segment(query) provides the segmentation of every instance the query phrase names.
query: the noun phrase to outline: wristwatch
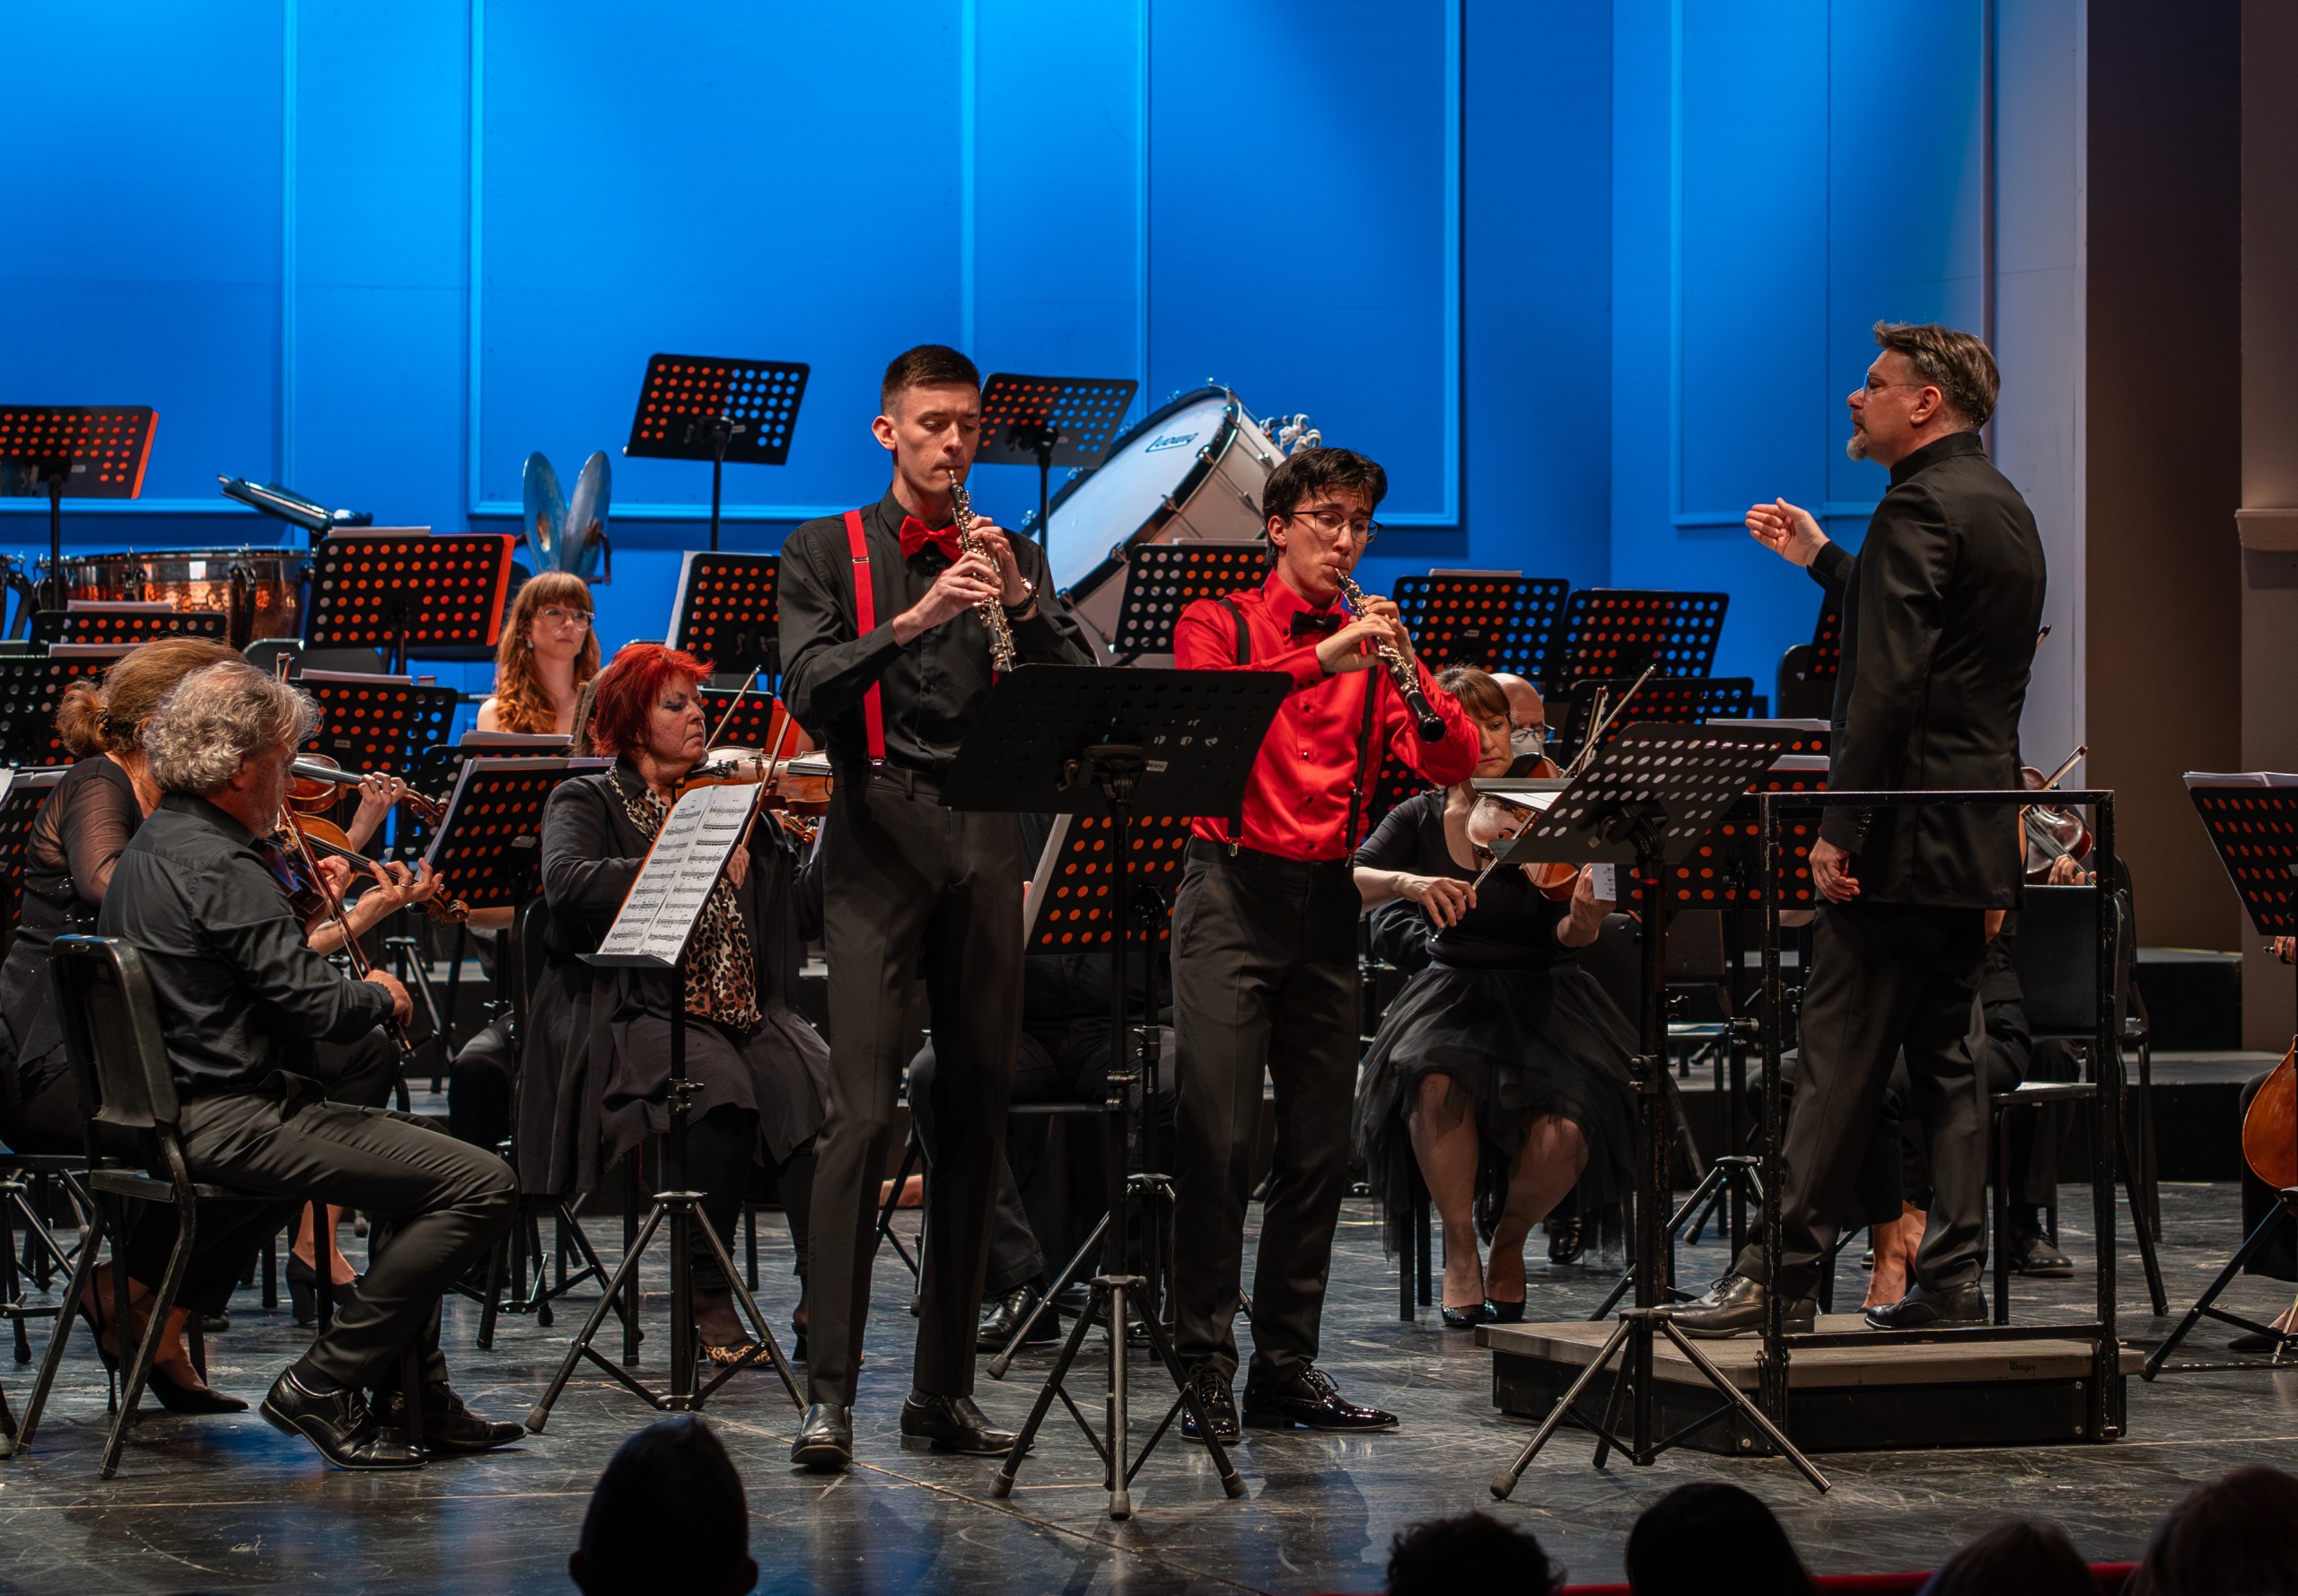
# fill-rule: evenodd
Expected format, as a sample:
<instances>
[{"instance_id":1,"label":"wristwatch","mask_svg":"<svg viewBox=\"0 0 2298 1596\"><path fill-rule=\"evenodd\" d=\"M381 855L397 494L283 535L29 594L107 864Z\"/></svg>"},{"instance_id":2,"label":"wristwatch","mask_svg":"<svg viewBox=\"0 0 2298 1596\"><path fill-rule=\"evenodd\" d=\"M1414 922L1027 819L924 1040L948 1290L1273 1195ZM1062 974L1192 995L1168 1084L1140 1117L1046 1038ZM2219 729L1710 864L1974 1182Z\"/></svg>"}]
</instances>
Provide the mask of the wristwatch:
<instances>
[{"instance_id":1,"label":"wristwatch","mask_svg":"<svg viewBox=\"0 0 2298 1596\"><path fill-rule=\"evenodd\" d=\"M1025 597L1018 605L1002 605L1008 620L1021 620L1037 605L1037 596L1034 584L1023 576L1022 580L1025 590Z\"/></svg>"}]
</instances>

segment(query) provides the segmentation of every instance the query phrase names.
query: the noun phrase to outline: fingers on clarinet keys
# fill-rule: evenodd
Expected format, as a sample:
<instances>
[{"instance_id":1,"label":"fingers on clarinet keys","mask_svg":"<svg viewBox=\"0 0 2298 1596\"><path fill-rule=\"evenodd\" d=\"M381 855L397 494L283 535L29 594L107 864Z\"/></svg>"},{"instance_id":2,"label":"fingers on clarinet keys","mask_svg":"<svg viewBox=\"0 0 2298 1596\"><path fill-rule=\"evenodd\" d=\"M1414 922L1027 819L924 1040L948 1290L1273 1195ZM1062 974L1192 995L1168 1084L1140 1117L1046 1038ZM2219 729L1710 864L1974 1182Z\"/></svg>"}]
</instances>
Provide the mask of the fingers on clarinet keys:
<instances>
[{"instance_id":1,"label":"fingers on clarinet keys","mask_svg":"<svg viewBox=\"0 0 2298 1596\"><path fill-rule=\"evenodd\" d=\"M1192 1375L1190 1382L1199 1409L1204 1413L1215 1440L1227 1446L1239 1442L1241 1432L1237 1410L1228 1378L1207 1367ZM1181 1424L1181 1438L1189 1443L1203 1444L1206 1437L1194 1415L1185 1404Z\"/></svg>"},{"instance_id":2,"label":"fingers on clarinet keys","mask_svg":"<svg viewBox=\"0 0 2298 1596\"><path fill-rule=\"evenodd\" d=\"M1010 1451L1017 1438L1014 1433L994 1428L970 1397L933 1395L914 1390L903 1406L899 1429L905 1449L967 1455L996 1456Z\"/></svg>"},{"instance_id":3,"label":"fingers on clarinet keys","mask_svg":"<svg viewBox=\"0 0 2298 1596\"><path fill-rule=\"evenodd\" d=\"M313 1392L299 1381L292 1369L282 1373L261 1405L261 1414L276 1429L307 1439L330 1463L348 1470L408 1469L423 1466L423 1455L407 1443L403 1433L394 1435L381 1425L359 1390L348 1389L324 1394Z\"/></svg>"},{"instance_id":4,"label":"fingers on clarinet keys","mask_svg":"<svg viewBox=\"0 0 2298 1596\"><path fill-rule=\"evenodd\" d=\"M1395 1414L1352 1403L1341 1397L1330 1379L1310 1365L1287 1381L1263 1384L1247 1383L1243 1402L1243 1423L1255 1428L1289 1428L1296 1425L1316 1431L1353 1432L1392 1429L1399 1424Z\"/></svg>"},{"instance_id":5,"label":"fingers on clarinet keys","mask_svg":"<svg viewBox=\"0 0 2298 1596\"><path fill-rule=\"evenodd\" d=\"M1735 1273L1724 1276L1702 1298L1667 1310L1667 1320L1686 1334L1697 1338L1722 1338L1763 1329L1769 1299L1765 1285ZM1787 1302L1784 1326L1789 1333L1809 1332L1815 1325L1817 1305L1815 1298L1806 1297Z\"/></svg>"},{"instance_id":6,"label":"fingers on clarinet keys","mask_svg":"<svg viewBox=\"0 0 2298 1596\"><path fill-rule=\"evenodd\" d=\"M850 1465L852 1457L852 1431L850 1408L844 1405L817 1402L806 1408L790 1453L793 1463L806 1469L826 1471L843 1470Z\"/></svg>"},{"instance_id":7,"label":"fingers on clarinet keys","mask_svg":"<svg viewBox=\"0 0 2298 1596\"><path fill-rule=\"evenodd\" d=\"M1988 1314L1983 1291L1977 1282L1937 1292L1916 1284L1898 1302L1868 1308L1864 1314L1869 1325L1881 1330L1912 1330L1951 1326L1983 1324Z\"/></svg>"}]
</instances>

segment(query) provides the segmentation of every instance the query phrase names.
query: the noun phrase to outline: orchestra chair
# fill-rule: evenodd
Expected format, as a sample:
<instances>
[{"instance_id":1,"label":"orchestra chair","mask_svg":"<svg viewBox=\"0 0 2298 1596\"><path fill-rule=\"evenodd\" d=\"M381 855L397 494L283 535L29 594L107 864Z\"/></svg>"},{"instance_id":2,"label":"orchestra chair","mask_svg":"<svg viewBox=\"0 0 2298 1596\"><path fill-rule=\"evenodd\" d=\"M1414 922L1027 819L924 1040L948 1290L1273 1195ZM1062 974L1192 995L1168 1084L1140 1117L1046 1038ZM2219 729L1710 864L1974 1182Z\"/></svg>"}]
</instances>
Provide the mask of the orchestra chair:
<instances>
[{"instance_id":1,"label":"orchestra chair","mask_svg":"<svg viewBox=\"0 0 2298 1596\"><path fill-rule=\"evenodd\" d=\"M0 1317L13 1323L15 1361L22 1365L31 1363L28 1320L57 1316L58 1306L27 1302L29 1291L48 1292L59 1273L67 1275L92 1224L93 1204L84 1187L87 1165L84 1156L31 1154L0 1150ZM60 1242L50 1223L58 1193L71 1207L79 1236L70 1244Z\"/></svg>"},{"instance_id":2,"label":"orchestra chair","mask_svg":"<svg viewBox=\"0 0 2298 1596\"><path fill-rule=\"evenodd\" d=\"M2092 1156L2096 1157L2100 1083L2107 1062L2095 1057L2098 987L2094 923L2097 886L2030 885L2003 937L2018 973L2031 1041L2063 1040L2077 1052L2084 1079L2071 1083L2024 1083L2009 1092L1989 1093L1992 1256L1995 1292L1994 1323L2010 1323L2009 1113L2057 1102L2087 1103L2093 1119ZM2146 1197L2136 1174L2141 1165L2128 1138L2118 1137L2114 1174L2122 1183L2140 1250L2153 1312L2159 1317L2168 1311ZM2142 1023L2135 1034L2128 1022L2132 1004L2131 916L2127 892L2118 891L2111 923L2118 1034L2115 1068L2121 1068L2120 1052L2135 1035L2151 1042ZM2056 1203L2048 1206L2048 1234L2057 1241ZM2147 1106L2142 1101L2138 1119L2147 1124Z\"/></svg>"},{"instance_id":3,"label":"orchestra chair","mask_svg":"<svg viewBox=\"0 0 2298 1596\"><path fill-rule=\"evenodd\" d=\"M171 1205L178 1211L178 1236L152 1302L145 1332L113 1390L108 1381L108 1407L114 1414L99 1474L112 1478L196 1241L202 1206L275 1200L268 1196L191 1179L180 1140L180 1107L149 978L135 949L122 939L63 935L51 950L51 974L67 1056L88 1118L87 1189L93 1202L92 1225L80 1250L24 1417L8 1455L26 1450L33 1438L100 1250L108 1238L118 1247L136 1203ZM114 1325L130 1323L125 1269L114 1268ZM402 1389L417 1394L421 1388L415 1350L410 1345L401 1372ZM205 1349L196 1318L190 1321L192 1361L205 1376ZM408 1401L412 1442L420 1446L420 1402ZM320 1302L323 1324L329 1307L322 1272Z\"/></svg>"}]
</instances>

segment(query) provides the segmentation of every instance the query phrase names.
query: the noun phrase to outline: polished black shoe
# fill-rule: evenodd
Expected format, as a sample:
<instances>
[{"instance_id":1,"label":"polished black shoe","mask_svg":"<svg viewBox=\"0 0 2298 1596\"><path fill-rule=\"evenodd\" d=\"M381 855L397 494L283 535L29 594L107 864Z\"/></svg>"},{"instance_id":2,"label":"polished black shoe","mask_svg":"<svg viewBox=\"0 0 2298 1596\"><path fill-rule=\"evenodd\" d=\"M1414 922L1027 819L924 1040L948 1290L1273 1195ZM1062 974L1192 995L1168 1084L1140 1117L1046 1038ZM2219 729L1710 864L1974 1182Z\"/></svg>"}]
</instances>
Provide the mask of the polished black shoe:
<instances>
[{"instance_id":1,"label":"polished black shoe","mask_svg":"<svg viewBox=\"0 0 2298 1596\"><path fill-rule=\"evenodd\" d=\"M2069 1278L2074 1273L2072 1260L2055 1247L2042 1231L2022 1229L2014 1232L2012 1241L2010 1261L2013 1271L2024 1276L2043 1278Z\"/></svg>"},{"instance_id":2,"label":"polished black shoe","mask_svg":"<svg viewBox=\"0 0 2298 1596\"><path fill-rule=\"evenodd\" d=\"M1697 1338L1721 1338L1764 1329L1769 1295L1762 1284L1735 1273L1726 1273L1705 1295L1690 1302L1672 1305L1664 1311L1669 1321L1684 1333ZM1786 1303L1785 1327L1790 1333L1809 1332L1816 1323L1817 1300L1807 1297Z\"/></svg>"},{"instance_id":3,"label":"polished black shoe","mask_svg":"<svg viewBox=\"0 0 2298 1596\"><path fill-rule=\"evenodd\" d=\"M853 1448L850 1408L844 1405L816 1402L806 1407L791 1451L791 1462L805 1469L827 1471L843 1470L851 1464Z\"/></svg>"},{"instance_id":4,"label":"polished black shoe","mask_svg":"<svg viewBox=\"0 0 2298 1596\"><path fill-rule=\"evenodd\" d=\"M1916 1284L1898 1302L1868 1308L1864 1315L1870 1327L1884 1330L1912 1330L1940 1327L1983 1324L1987 1319L1987 1308L1981 1286L1975 1283L1937 1293Z\"/></svg>"},{"instance_id":5,"label":"polished black shoe","mask_svg":"<svg viewBox=\"0 0 2298 1596\"><path fill-rule=\"evenodd\" d=\"M1236 1443L1241 1436L1238 1415L1228 1377L1206 1367L1191 1377L1190 1384L1216 1440L1225 1446ZM1204 1444L1206 1436L1184 1403L1180 1425L1181 1438L1188 1443Z\"/></svg>"},{"instance_id":6,"label":"polished black shoe","mask_svg":"<svg viewBox=\"0 0 2298 1596\"><path fill-rule=\"evenodd\" d=\"M434 1455L470 1455L490 1451L523 1440L528 1434L522 1424L485 1420L471 1411L443 1380L425 1386L422 1410L422 1442L424 1451ZM404 1400L394 1391L378 1411L379 1421L396 1440L407 1440Z\"/></svg>"},{"instance_id":7,"label":"polished black shoe","mask_svg":"<svg viewBox=\"0 0 2298 1596\"><path fill-rule=\"evenodd\" d=\"M905 1448L967 1455L1000 1456L1011 1449L1016 1438L1014 1433L994 1429L970 1397L931 1395L914 1390L904 1405L900 1418L900 1432Z\"/></svg>"},{"instance_id":8,"label":"polished black shoe","mask_svg":"<svg viewBox=\"0 0 2298 1596\"><path fill-rule=\"evenodd\" d=\"M189 1386L180 1384L164 1366L154 1364L147 1372L147 1389L167 1411L179 1414L212 1415L243 1412L250 1406L246 1400L221 1393L206 1385Z\"/></svg>"},{"instance_id":9,"label":"polished black shoe","mask_svg":"<svg viewBox=\"0 0 2298 1596\"><path fill-rule=\"evenodd\" d=\"M1522 1299L1508 1302L1487 1298L1483 1305L1485 1315L1490 1322L1510 1324L1522 1322L1525 1317L1526 1301Z\"/></svg>"},{"instance_id":10,"label":"polished black shoe","mask_svg":"<svg viewBox=\"0 0 2298 1596\"><path fill-rule=\"evenodd\" d=\"M351 1470L407 1469L423 1466L423 1457L400 1436L393 1437L379 1425L362 1392L354 1388L321 1396L310 1390L296 1379L292 1369L281 1374L260 1406L261 1416L281 1432L307 1438L333 1465Z\"/></svg>"},{"instance_id":11,"label":"polished black shoe","mask_svg":"<svg viewBox=\"0 0 2298 1596\"><path fill-rule=\"evenodd\" d=\"M1330 1379L1311 1366L1304 1368L1288 1382L1257 1386L1249 1381L1243 1398L1243 1422L1251 1427L1286 1428L1296 1425L1317 1431L1359 1432L1390 1429L1398 1425L1396 1415L1348 1402L1340 1396Z\"/></svg>"},{"instance_id":12,"label":"polished black shoe","mask_svg":"<svg viewBox=\"0 0 2298 1596\"><path fill-rule=\"evenodd\" d=\"M1024 1285L1008 1293L993 1303L978 1326L977 1351L982 1353L1003 1352L1039 1302L1039 1292L1033 1285ZM1062 1335L1058 1310L1049 1306L1035 1319L1024 1346L1041 1346L1060 1340Z\"/></svg>"},{"instance_id":13,"label":"polished black shoe","mask_svg":"<svg viewBox=\"0 0 2298 1596\"><path fill-rule=\"evenodd\" d=\"M1444 1328L1450 1329L1472 1329L1481 1324L1492 1321L1491 1304L1487 1301L1459 1309L1447 1305L1440 1305L1440 1318Z\"/></svg>"},{"instance_id":14,"label":"polished black shoe","mask_svg":"<svg viewBox=\"0 0 2298 1596\"><path fill-rule=\"evenodd\" d=\"M1547 1223L1548 1240L1547 1250L1550 1264L1557 1266L1567 1266L1578 1262L1585 1249L1585 1232L1582 1219L1575 1215L1561 1219L1551 1217Z\"/></svg>"}]
</instances>

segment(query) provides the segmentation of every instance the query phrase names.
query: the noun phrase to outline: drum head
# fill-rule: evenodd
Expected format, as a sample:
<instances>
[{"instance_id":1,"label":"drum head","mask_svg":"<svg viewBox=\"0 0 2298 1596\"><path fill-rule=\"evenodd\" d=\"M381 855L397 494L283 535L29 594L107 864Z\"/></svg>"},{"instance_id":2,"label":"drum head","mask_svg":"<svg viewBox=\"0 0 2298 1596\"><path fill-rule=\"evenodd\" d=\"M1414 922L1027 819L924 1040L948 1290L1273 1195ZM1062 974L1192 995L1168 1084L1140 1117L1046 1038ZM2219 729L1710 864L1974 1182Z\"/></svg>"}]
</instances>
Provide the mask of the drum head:
<instances>
[{"instance_id":1,"label":"drum head","mask_svg":"<svg viewBox=\"0 0 2298 1596\"><path fill-rule=\"evenodd\" d=\"M1048 561L1056 590L1067 592L1107 560L1111 550L1159 522L1169 511L1169 502L1183 499L1192 477L1205 469L1208 451L1215 452L1235 424L1233 395L1220 388L1206 388L1177 398L1117 439L1102 464L1066 484L1048 508Z\"/></svg>"}]
</instances>

